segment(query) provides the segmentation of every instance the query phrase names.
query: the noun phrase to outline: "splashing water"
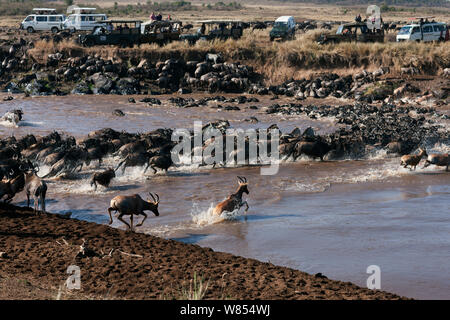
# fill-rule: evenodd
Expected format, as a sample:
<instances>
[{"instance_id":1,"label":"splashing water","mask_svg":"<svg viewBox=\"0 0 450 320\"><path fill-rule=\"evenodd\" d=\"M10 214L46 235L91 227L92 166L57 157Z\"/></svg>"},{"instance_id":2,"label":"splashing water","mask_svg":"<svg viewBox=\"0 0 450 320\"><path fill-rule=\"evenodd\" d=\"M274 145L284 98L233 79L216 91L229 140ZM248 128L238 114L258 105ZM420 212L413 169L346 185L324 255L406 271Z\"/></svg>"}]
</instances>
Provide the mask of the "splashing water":
<instances>
[{"instance_id":1,"label":"splashing water","mask_svg":"<svg viewBox=\"0 0 450 320\"><path fill-rule=\"evenodd\" d=\"M210 225L218 223L225 221L229 221L236 220L240 216L239 209L236 209L231 212L224 211L221 215L214 214L214 208L215 208L214 204L210 204L210 207L206 210L200 208L195 202L191 211L191 216L194 223L198 226L203 226Z\"/></svg>"}]
</instances>

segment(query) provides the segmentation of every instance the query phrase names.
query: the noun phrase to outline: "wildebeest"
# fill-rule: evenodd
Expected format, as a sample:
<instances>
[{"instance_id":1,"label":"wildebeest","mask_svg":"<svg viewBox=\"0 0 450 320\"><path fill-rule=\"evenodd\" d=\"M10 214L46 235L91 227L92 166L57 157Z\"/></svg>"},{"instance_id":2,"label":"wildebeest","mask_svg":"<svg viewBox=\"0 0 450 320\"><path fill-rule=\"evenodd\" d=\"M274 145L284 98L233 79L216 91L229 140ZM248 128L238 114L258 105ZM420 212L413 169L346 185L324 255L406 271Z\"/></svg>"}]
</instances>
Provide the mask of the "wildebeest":
<instances>
[{"instance_id":1,"label":"wildebeest","mask_svg":"<svg viewBox=\"0 0 450 320\"><path fill-rule=\"evenodd\" d=\"M158 172L157 171L156 168L159 168L167 172L168 169L173 163L170 155L159 155L152 157L149 162L149 166L152 168L154 173Z\"/></svg>"},{"instance_id":2,"label":"wildebeest","mask_svg":"<svg viewBox=\"0 0 450 320\"><path fill-rule=\"evenodd\" d=\"M110 168L102 172L100 172L94 173L91 179L90 185L95 187L95 190L97 190L97 183L105 187L109 187L109 185L112 179L116 176L113 168Z\"/></svg>"},{"instance_id":3,"label":"wildebeest","mask_svg":"<svg viewBox=\"0 0 450 320\"><path fill-rule=\"evenodd\" d=\"M308 156L315 158L320 158L321 161L323 161L323 157L332 149L331 145L325 142L318 140L320 141L301 141L297 142L294 148L292 153L295 161L300 155L305 154Z\"/></svg>"},{"instance_id":4,"label":"wildebeest","mask_svg":"<svg viewBox=\"0 0 450 320\"><path fill-rule=\"evenodd\" d=\"M447 152L447 154L430 154L426 160L424 167L424 168L427 167L432 164L438 166L444 166L446 167L446 171L449 171L450 161L450 156Z\"/></svg>"}]
</instances>

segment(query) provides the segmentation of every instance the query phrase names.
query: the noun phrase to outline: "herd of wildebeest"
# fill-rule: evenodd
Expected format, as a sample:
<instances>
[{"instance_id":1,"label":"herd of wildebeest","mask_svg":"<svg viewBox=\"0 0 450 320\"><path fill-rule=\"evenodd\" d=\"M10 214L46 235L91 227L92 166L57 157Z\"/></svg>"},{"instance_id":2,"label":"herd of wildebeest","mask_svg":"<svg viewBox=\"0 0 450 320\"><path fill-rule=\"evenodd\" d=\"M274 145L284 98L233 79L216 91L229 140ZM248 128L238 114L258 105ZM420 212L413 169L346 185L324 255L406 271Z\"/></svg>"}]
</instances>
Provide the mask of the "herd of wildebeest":
<instances>
[{"instance_id":1,"label":"herd of wildebeest","mask_svg":"<svg viewBox=\"0 0 450 320\"><path fill-rule=\"evenodd\" d=\"M54 132L42 137L37 137L31 134L18 138L11 136L0 140L0 198L9 203L20 191L25 191L29 202L33 197L35 210L38 213L38 203L41 202L41 209L45 212L45 196L48 189L44 179L60 177L81 178L78 174L84 166L92 165L97 168L91 177L90 182L93 188L97 190L97 183L107 188L119 169L124 173L127 167L144 167L144 174L150 167L155 174L159 169L166 173L169 168L178 166L172 159L171 151L177 142L172 140L173 129L159 129L145 133L130 133L107 128L89 133L87 137L79 139ZM436 111L427 108L399 107L386 105L379 107L367 104L332 107L328 106L304 106L300 104L281 105L275 104L265 109L268 114L278 113L305 114L314 119L318 116L334 117L348 128L341 128L332 134L319 136L310 127L302 131L298 128L289 133L284 133L274 124L267 129L279 130L278 150L280 157L285 159L291 157L295 160L301 155L305 155L323 160L326 155L328 160L341 159L349 156L360 158L371 149L384 148L389 152L401 155L401 165L415 169L421 159L425 157L425 167L431 164L448 168L450 163L449 154L428 154L424 148L419 149L419 154L409 154L426 143L448 142L448 133L422 116ZM145 201L136 195L128 197L121 196L113 199L107 212L119 211L120 221L123 215L145 215L142 210L151 210L158 215L157 206L160 196L151 194L153 201ZM243 177L239 177L239 189L214 211L219 214L223 211L248 205L242 198L242 193L248 193L247 180ZM215 129L222 133L225 143L229 120L220 120L206 124L202 130ZM110 156L116 164L113 168L101 169L102 160ZM250 140L246 140L243 151L247 160L249 159ZM24 115L20 109L8 112L21 119ZM213 167L224 164L231 156L223 154L223 162L213 163ZM206 148L214 139L203 140L202 150ZM42 165L51 168L44 174L39 172ZM191 132L192 152L194 152L194 132ZM270 155L271 146L269 134L266 141ZM419 116L411 117L410 111L416 112ZM235 140L235 151L239 148ZM234 153L233 160L238 156Z\"/></svg>"}]
</instances>

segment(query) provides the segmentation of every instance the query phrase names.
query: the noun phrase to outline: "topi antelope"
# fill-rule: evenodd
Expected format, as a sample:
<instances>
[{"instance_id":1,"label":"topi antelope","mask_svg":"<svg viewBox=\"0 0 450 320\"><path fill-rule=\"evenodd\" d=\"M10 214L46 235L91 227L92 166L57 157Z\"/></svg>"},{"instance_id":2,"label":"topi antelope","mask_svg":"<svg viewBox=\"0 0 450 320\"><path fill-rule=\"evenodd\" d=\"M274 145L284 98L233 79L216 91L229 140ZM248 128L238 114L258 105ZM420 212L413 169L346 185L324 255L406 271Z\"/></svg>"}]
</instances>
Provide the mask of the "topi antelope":
<instances>
[{"instance_id":1,"label":"topi antelope","mask_svg":"<svg viewBox=\"0 0 450 320\"><path fill-rule=\"evenodd\" d=\"M424 167L424 168L427 167L432 164L438 166L444 166L446 167L446 171L449 171L450 161L450 156L447 152L447 154L430 154L426 160Z\"/></svg>"},{"instance_id":2,"label":"topi antelope","mask_svg":"<svg viewBox=\"0 0 450 320\"><path fill-rule=\"evenodd\" d=\"M130 231L133 231L133 215L143 215L144 217L140 223L135 226L137 227L142 226L148 215L143 210L149 210L153 212L155 216L159 216L158 208L159 202L159 197L156 193L156 200L152 193L149 193L153 200L153 203L149 198L147 202L144 200L137 194L130 196L117 196L112 199L108 211L110 218L109 224L112 224L113 221L111 212L114 211L119 212L118 220L122 222L127 225ZM123 215L130 215L130 224L123 220Z\"/></svg>"},{"instance_id":3,"label":"topi antelope","mask_svg":"<svg viewBox=\"0 0 450 320\"><path fill-rule=\"evenodd\" d=\"M428 156L425 150L421 148L419 148L419 154L415 155L405 155L401 157L401 161L400 165L403 165L405 169L409 164L410 168L411 171L414 166L414 171L424 155L426 157Z\"/></svg>"},{"instance_id":4,"label":"topi antelope","mask_svg":"<svg viewBox=\"0 0 450 320\"><path fill-rule=\"evenodd\" d=\"M218 204L214 209L213 213L217 215L221 215L223 211L231 212L236 209L240 209L244 205L246 205L245 213L249 208L247 201L243 201L242 198L243 193L249 194L247 178L238 176L238 187L237 191L229 196L223 201Z\"/></svg>"}]
</instances>

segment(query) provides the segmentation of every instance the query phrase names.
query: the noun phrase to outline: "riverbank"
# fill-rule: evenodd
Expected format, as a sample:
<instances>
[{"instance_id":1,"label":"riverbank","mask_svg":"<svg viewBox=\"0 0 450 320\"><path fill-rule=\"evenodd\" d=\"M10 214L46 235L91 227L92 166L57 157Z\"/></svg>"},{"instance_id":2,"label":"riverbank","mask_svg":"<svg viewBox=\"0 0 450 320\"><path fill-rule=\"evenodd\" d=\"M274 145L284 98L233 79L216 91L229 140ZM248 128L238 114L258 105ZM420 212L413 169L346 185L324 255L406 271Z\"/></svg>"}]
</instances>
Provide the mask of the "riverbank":
<instances>
[{"instance_id":1,"label":"riverbank","mask_svg":"<svg viewBox=\"0 0 450 320\"><path fill-rule=\"evenodd\" d=\"M0 251L4 253L0 259L0 299L174 299L185 298L194 291L194 281L198 283L202 281L205 299L401 299L396 295L381 291L361 288L351 283L331 280L320 274L312 275L296 270L220 252L215 252L211 249L156 237L140 233L131 233L103 225L72 219L59 215L50 214L34 215L30 209L0 204ZM81 289L69 291L63 285L69 275L65 272L70 265L79 266L81 273ZM85 239L83 255L79 250Z\"/></svg>"}]
</instances>

